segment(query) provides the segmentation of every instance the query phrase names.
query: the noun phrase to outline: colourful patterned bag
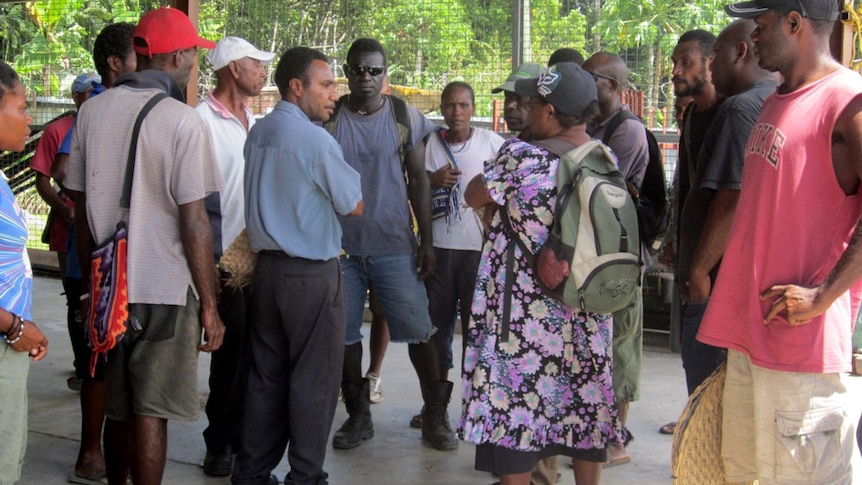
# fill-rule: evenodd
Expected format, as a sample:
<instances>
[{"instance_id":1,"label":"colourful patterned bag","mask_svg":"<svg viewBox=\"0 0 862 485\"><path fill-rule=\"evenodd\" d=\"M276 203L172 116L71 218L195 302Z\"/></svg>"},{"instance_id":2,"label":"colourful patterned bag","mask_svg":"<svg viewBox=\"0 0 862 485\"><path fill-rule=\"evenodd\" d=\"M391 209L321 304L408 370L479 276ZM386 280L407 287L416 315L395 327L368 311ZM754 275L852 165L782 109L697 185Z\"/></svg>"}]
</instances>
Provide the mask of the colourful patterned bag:
<instances>
[{"instance_id":1,"label":"colourful patterned bag","mask_svg":"<svg viewBox=\"0 0 862 485\"><path fill-rule=\"evenodd\" d=\"M91 252L90 288L90 303L87 320L87 343L93 351L90 363L90 374L94 376L99 355L103 356L121 340L126 332L129 316L127 274L127 231L125 222L120 222L111 238L104 242Z\"/></svg>"}]
</instances>

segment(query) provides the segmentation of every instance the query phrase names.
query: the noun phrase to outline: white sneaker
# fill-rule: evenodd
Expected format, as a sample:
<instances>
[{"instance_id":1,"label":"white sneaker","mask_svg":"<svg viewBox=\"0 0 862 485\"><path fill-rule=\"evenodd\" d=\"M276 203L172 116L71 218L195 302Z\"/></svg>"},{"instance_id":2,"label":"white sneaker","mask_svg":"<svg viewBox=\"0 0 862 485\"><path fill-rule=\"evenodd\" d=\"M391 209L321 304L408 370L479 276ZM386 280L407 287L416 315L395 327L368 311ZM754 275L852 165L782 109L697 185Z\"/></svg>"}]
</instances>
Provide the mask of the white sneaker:
<instances>
[{"instance_id":1,"label":"white sneaker","mask_svg":"<svg viewBox=\"0 0 862 485\"><path fill-rule=\"evenodd\" d=\"M370 402L375 404L383 401L384 399L382 388L382 378L376 374L371 372L368 372L365 377L370 380Z\"/></svg>"}]
</instances>

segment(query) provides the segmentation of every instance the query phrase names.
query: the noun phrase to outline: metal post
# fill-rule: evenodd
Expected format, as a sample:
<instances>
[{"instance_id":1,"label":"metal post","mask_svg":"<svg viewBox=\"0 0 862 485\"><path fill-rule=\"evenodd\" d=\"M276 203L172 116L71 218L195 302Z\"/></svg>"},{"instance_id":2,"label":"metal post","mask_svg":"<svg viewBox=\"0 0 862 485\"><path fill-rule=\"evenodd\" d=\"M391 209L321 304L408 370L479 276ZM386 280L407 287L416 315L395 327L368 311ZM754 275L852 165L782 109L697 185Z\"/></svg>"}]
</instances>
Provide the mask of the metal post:
<instances>
[{"instance_id":1,"label":"metal post","mask_svg":"<svg viewBox=\"0 0 862 485\"><path fill-rule=\"evenodd\" d=\"M530 16L530 0L513 0L513 6L512 53L512 66L513 68L525 62L531 61L531 39Z\"/></svg>"},{"instance_id":2,"label":"metal post","mask_svg":"<svg viewBox=\"0 0 862 485\"><path fill-rule=\"evenodd\" d=\"M523 63L523 47L522 43L523 37L523 6L524 0L513 0L513 10L512 19L513 23L512 30L512 68Z\"/></svg>"}]
</instances>

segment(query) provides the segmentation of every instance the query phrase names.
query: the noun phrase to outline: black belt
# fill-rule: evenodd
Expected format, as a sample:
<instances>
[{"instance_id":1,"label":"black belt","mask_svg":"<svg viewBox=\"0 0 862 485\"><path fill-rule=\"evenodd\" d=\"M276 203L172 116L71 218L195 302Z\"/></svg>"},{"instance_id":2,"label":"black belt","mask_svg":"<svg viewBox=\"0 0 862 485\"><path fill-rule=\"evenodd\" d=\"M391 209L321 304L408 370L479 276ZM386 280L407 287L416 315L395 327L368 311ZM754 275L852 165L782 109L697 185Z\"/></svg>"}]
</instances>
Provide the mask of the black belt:
<instances>
[{"instance_id":1,"label":"black belt","mask_svg":"<svg viewBox=\"0 0 862 485\"><path fill-rule=\"evenodd\" d=\"M258 253L261 255L265 255L278 257L291 258L297 258L295 257L290 255L280 250L262 250ZM297 259L301 259L303 258L299 258Z\"/></svg>"},{"instance_id":2,"label":"black belt","mask_svg":"<svg viewBox=\"0 0 862 485\"><path fill-rule=\"evenodd\" d=\"M337 260L337 258L332 258L328 260L314 260L296 256L292 256L281 250L262 250L258 252L258 255L264 255L294 260L298 262L306 262L316 264L321 263L326 263L333 260L333 259Z\"/></svg>"}]
</instances>

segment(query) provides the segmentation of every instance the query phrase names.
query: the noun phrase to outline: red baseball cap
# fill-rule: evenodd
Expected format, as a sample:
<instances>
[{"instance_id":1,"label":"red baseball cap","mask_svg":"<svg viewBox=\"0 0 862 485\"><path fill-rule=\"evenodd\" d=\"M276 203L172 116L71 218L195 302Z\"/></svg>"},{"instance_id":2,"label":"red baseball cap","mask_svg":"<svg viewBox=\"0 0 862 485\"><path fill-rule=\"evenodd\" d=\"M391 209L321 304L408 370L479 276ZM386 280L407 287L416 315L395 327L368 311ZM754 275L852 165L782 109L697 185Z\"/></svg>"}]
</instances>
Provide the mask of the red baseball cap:
<instances>
[{"instance_id":1,"label":"red baseball cap","mask_svg":"<svg viewBox=\"0 0 862 485\"><path fill-rule=\"evenodd\" d=\"M201 38L187 15L178 9L164 7L147 12L142 16L133 33L133 48L137 54L149 57L160 54L168 54L178 50L187 49L195 46L210 49L216 46L214 42Z\"/></svg>"}]
</instances>

